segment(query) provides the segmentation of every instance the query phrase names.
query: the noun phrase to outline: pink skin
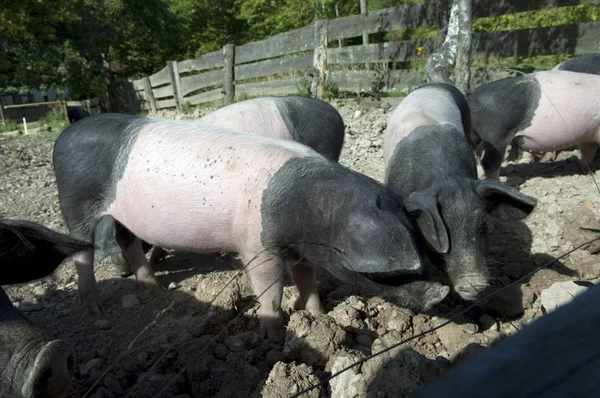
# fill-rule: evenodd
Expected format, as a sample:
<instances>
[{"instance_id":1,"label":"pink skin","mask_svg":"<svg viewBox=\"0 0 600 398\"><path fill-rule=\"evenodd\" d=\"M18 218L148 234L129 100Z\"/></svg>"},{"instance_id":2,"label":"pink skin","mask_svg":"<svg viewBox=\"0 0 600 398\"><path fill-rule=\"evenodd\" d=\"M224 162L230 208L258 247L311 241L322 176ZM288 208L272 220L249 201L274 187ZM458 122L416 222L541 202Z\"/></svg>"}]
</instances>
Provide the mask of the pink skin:
<instances>
[{"instance_id":1,"label":"pink skin","mask_svg":"<svg viewBox=\"0 0 600 398\"><path fill-rule=\"evenodd\" d=\"M261 98L250 101L244 101L223 107L206 115L194 122L204 124L208 124L236 131L241 131L266 137L288 140L294 140L281 116L273 99L269 98ZM163 260L168 253L165 248L155 247L152 252L150 260L151 265L156 264Z\"/></svg>"},{"instance_id":2,"label":"pink skin","mask_svg":"<svg viewBox=\"0 0 600 398\"><path fill-rule=\"evenodd\" d=\"M413 92L406 97L394 111L391 116L384 134L384 162L386 168L397 144L417 127L426 125L449 124L455 125L459 131L463 131L461 115L460 111L453 100L451 95L434 87L424 87Z\"/></svg>"},{"instance_id":3,"label":"pink skin","mask_svg":"<svg viewBox=\"0 0 600 398\"><path fill-rule=\"evenodd\" d=\"M537 72L535 75L542 89L539 105L535 113L530 126L523 130L517 132L516 136L524 137L521 148L525 151L538 155L553 151L564 149L577 144L582 153L581 165L584 172L588 170L587 164L591 166L597 150L600 137L600 76L573 72L554 71ZM533 80L530 84L536 84Z\"/></svg>"},{"instance_id":4,"label":"pink skin","mask_svg":"<svg viewBox=\"0 0 600 398\"><path fill-rule=\"evenodd\" d=\"M281 116L273 99L267 98L262 98L249 101L244 101L224 107L210 113L196 122L213 125L234 130L241 130L245 132L262 136L267 137L289 140L294 140Z\"/></svg>"},{"instance_id":5,"label":"pink skin","mask_svg":"<svg viewBox=\"0 0 600 398\"><path fill-rule=\"evenodd\" d=\"M150 283L155 280L142 251L140 239L160 247L166 247L178 250L202 252L225 250L239 253L246 267L246 272L260 303L260 332L262 336L281 338L283 320L280 308L283 284L280 277L283 271L282 260L266 251L261 242L261 210L262 194L273 174L290 158L307 156L313 151L295 142L279 141L244 133L238 133L190 123L158 121L142 128L131 150L123 176L117 183L115 201L107 206L103 214L109 214L124 225L139 238L125 250L126 257L135 269L136 277ZM80 278L80 286L87 295L95 296L95 283L92 264L78 255L75 260ZM316 310L314 273L311 278L297 278L301 297L307 297L306 307Z\"/></svg>"}]
</instances>

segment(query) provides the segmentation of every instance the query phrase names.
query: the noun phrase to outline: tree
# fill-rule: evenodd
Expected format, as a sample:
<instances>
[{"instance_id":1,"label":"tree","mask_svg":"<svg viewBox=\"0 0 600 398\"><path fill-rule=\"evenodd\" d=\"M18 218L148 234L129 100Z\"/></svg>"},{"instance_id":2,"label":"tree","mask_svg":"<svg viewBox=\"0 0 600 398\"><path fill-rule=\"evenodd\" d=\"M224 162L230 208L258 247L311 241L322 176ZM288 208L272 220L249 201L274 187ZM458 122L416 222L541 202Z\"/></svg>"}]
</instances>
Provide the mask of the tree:
<instances>
[{"instance_id":1,"label":"tree","mask_svg":"<svg viewBox=\"0 0 600 398\"><path fill-rule=\"evenodd\" d=\"M446 37L439 51L433 54L428 60L426 67L426 78L429 83L442 83L453 84L464 93L468 92L470 79L470 62L472 27L472 0L454 0L451 8Z\"/></svg>"}]
</instances>

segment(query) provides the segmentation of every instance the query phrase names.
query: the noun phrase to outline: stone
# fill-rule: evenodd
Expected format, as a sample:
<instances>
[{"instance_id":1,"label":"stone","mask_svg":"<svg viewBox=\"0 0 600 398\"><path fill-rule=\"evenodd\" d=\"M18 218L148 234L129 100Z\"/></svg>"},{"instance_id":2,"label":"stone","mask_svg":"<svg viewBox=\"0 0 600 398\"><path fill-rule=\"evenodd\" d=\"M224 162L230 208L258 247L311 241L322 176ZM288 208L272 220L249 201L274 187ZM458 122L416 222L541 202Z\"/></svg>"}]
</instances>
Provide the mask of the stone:
<instances>
[{"instance_id":1,"label":"stone","mask_svg":"<svg viewBox=\"0 0 600 398\"><path fill-rule=\"evenodd\" d=\"M554 311L558 307L571 301L574 297L583 292L588 288L579 285L572 281L568 281L566 282L556 282L546 289L542 290L541 295L541 304L547 313Z\"/></svg>"},{"instance_id":2,"label":"stone","mask_svg":"<svg viewBox=\"0 0 600 398\"><path fill-rule=\"evenodd\" d=\"M95 322L95 325L98 329L103 330L107 330L111 329L112 325L111 325L110 321L109 321L105 319L100 319Z\"/></svg>"},{"instance_id":3,"label":"stone","mask_svg":"<svg viewBox=\"0 0 600 398\"><path fill-rule=\"evenodd\" d=\"M121 297L121 302L122 308L126 309L136 307L140 305L140 302L136 295L132 294L128 294Z\"/></svg>"},{"instance_id":4,"label":"stone","mask_svg":"<svg viewBox=\"0 0 600 398\"><path fill-rule=\"evenodd\" d=\"M83 365L81 365L79 372L81 376L86 376L91 373L89 372L93 369L99 369L101 365L101 359L97 358L93 358Z\"/></svg>"}]
</instances>

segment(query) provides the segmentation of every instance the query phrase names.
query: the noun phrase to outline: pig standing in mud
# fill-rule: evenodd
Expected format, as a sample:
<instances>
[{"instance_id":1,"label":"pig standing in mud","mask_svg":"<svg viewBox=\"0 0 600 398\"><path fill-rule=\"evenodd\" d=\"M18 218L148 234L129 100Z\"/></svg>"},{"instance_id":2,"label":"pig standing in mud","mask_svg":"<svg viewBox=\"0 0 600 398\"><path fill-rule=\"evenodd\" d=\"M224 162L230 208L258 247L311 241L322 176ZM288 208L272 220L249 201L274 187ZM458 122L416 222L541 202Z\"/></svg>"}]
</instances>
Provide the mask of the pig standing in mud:
<instances>
[{"instance_id":1,"label":"pig standing in mud","mask_svg":"<svg viewBox=\"0 0 600 398\"><path fill-rule=\"evenodd\" d=\"M382 290L381 280L389 283L404 275L417 275L423 271L422 257L414 238L411 223L405 213L401 198L374 180L332 162L306 146L290 141L278 140L207 125L150 119L128 115L105 114L89 117L65 129L54 145L54 163L61 210L72 236L94 243L96 249L83 251L74 256L79 278L79 294L94 311L100 312L93 269L94 263L114 252L123 251L138 280L157 285L156 280L142 250L142 240L157 246L195 252L224 250L239 253L260 305L260 335L279 337L283 331L281 307L283 263L302 260L292 267L292 277L300 292L298 307L317 313L322 311L316 288L315 265L323 266L337 277L375 292ZM414 308L429 308L444 298L450 289L436 282L413 281L390 289L399 303Z\"/></svg>"},{"instance_id":2,"label":"pig standing in mud","mask_svg":"<svg viewBox=\"0 0 600 398\"><path fill-rule=\"evenodd\" d=\"M430 84L415 90L405 98L391 115L384 137L384 159L386 163L385 184L407 200L406 208L414 213L417 226L432 252L443 254L448 275L456 292L465 299L472 300L488 287L489 277L485 258L487 250L485 219L487 214L510 220L521 219L530 213L534 208L536 200L503 183L492 180L478 181L475 158L465 136L470 130L470 118L469 109L464 97L455 87L445 84ZM420 208L409 207L415 202L429 209L423 213Z\"/></svg>"},{"instance_id":3,"label":"pig standing in mud","mask_svg":"<svg viewBox=\"0 0 600 398\"><path fill-rule=\"evenodd\" d=\"M600 140L600 76L589 74L557 70L552 70L504 79L483 85L475 89L466 98L471 110L472 130L469 136L472 147L481 153L481 164L488 178L498 178L501 164L504 158L507 146L512 142L519 148L535 155L568 148L575 145L581 150L582 158L580 165L583 173L591 168Z\"/></svg>"},{"instance_id":4,"label":"pig standing in mud","mask_svg":"<svg viewBox=\"0 0 600 398\"><path fill-rule=\"evenodd\" d=\"M15 308L2 288L0 286L0 396L29 398L40 397L59 397L69 388L75 365L74 351L63 340L50 340L40 328L34 325ZM76 240L31 222L14 220L0 220L0 264L5 268L0 276L0 285L28 282L45 276L51 273L68 257L79 251L91 248L89 243Z\"/></svg>"},{"instance_id":5,"label":"pig standing in mud","mask_svg":"<svg viewBox=\"0 0 600 398\"><path fill-rule=\"evenodd\" d=\"M338 161L344 140L344 123L342 118L334 107L326 102L316 99L298 96L271 97L251 99L226 106L210 113L195 122L207 124L272 138L296 141L309 147L332 161ZM155 247L150 258L150 265L156 264L165 257L167 253L163 248ZM127 276L131 275L128 265L113 256L113 261L117 266L121 276ZM145 245L145 251L150 250L149 246Z\"/></svg>"}]
</instances>

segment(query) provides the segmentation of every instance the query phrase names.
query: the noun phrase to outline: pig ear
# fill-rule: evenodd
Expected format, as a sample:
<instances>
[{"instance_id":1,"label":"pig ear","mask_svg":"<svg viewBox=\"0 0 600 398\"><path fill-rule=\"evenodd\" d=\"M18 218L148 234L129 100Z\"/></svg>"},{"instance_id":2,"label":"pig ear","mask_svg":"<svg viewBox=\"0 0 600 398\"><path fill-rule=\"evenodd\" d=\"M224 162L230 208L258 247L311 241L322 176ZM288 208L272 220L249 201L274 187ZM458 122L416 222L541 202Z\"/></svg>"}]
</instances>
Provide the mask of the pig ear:
<instances>
[{"instance_id":1,"label":"pig ear","mask_svg":"<svg viewBox=\"0 0 600 398\"><path fill-rule=\"evenodd\" d=\"M536 205L537 201L536 199L522 193L516 189L506 184L496 180L485 179L478 182L475 189L478 196L483 200L490 204L492 208L490 214L495 217L505 220L519 220L524 218L532 212Z\"/></svg>"},{"instance_id":2,"label":"pig ear","mask_svg":"<svg viewBox=\"0 0 600 398\"><path fill-rule=\"evenodd\" d=\"M438 209L436 196L427 190L423 191L413 192L404 203L408 212L412 213L419 229L421 233L433 250L439 253L447 253L449 249L449 239L446 227Z\"/></svg>"}]
</instances>

